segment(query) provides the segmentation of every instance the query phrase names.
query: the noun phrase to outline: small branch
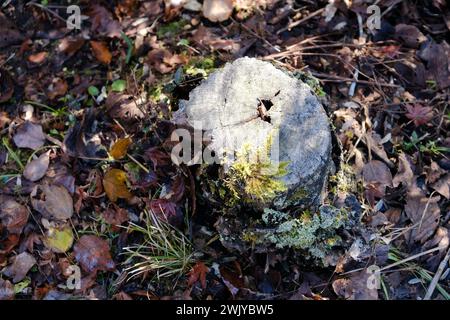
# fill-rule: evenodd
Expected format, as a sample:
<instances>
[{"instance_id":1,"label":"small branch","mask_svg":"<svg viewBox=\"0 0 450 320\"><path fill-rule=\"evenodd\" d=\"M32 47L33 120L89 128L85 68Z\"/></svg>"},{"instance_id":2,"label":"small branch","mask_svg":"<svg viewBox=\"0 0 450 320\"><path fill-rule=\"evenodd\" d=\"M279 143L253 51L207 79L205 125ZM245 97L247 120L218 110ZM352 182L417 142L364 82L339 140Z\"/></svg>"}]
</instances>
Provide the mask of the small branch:
<instances>
[{"instance_id":1,"label":"small branch","mask_svg":"<svg viewBox=\"0 0 450 320\"><path fill-rule=\"evenodd\" d=\"M435 274L431 282L429 287L423 300L430 300L431 297L436 287L445 268L449 260L450 256L450 248L449 248L444 258L441 262L436 273Z\"/></svg>"},{"instance_id":2,"label":"small branch","mask_svg":"<svg viewBox=\"0 0 450 320\"><path fill-rule=\"evenodd\" d=\"M276 32L277 35L287 30L290 30L295 27L299 25L324 12L325 8L322 8L310 14L304 18L289 24L287 27L281 29Z\"/></svg>"}]
</instances>

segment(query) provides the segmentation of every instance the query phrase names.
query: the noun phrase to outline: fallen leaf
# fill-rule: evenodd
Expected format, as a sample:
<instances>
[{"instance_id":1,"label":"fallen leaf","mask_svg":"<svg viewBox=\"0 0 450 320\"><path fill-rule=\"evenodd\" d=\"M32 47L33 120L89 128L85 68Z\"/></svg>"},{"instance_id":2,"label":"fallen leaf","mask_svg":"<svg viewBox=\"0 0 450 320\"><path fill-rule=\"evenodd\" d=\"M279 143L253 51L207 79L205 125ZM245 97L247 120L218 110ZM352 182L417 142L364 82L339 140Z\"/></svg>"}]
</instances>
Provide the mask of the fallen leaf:
<instances>
[{"instance_id":1,"label":"fallen leaf","mask_svg":"<svg viewBox=\"0 0 450 320\"><path fill-rule=\"evenodd\" d=\"M158 166L167 165L170 161L170 157L166 152L162 151L157 147L152 147L147 150L146 150L144 154L145 158L149 160L153 163L153 168L155 172L157 167Z\"/></svg>"},{"instance_id":2,"label":"fallen leaf","mask_svg":"<svg viewBox=\"0 0 450 320\"><path fill-rule=\"evenodd\" d=\"M124 291L120 291L120 292L113 295L112 299L115 300L133 300L131 296L130 296L126 293Z\"/></svg>"},{"instance_id":3,"label":"fallen leaf","mask_svg":"<svg viewBox=\"0 0 450 320\"><path fill-rule=\"evenodd\" d=\"M45 136L42 129L42 126L29 121L25 121L22 125L19 126L13 138L13 140L17 147L22 148L29 148L34 150L38 149L44 145L45 140Z\"/></svg>"},{"instance_id":4,"label":"fallen leaf","mask_svg":"<svg viewBox=\"0 0 450 320\"><path fill-rule=\"evenodd\" d=\"M414 182L414 174L409 161L407 157L408 157L405 153L401 153L399 156L398 172L395 176L392 181L394 187L398 187L402 182L405 186L411 186Z\"/></svg>"},{"instance_id":5,"label":"fallen leaf","mask_svg":"<svg viewBox=\"0 0 450 320\"><path fill-rule=\"evenodd\" d=\"M72 37L66 37L61 40L58 45L58 51L70 57L80 50L83 45L84 45L85 41L84 39L80 37L76 38Z\"/></svg>"},{"instance_id":6,"label":"fallen leaf","mask_svg":"<svg viewBox=\"0 0 450 320\"><path fill-rule=\"evenodd\" d=\"M90 44L94 55L98 61L104 64L110 64L112 57L112 55L107 46L104 42L94 41L90 41Z\"/></svg>"},{"instance_id":7,"label":"fallen leaf","mask_svg":"<svg viewBox=\"0 0 450 320\"><path fill-rule=\"evenodd\" d=\"M28 220L29 214L27 208L19 203L12 199L2 199L0 195L0 200L1 204L0 209L0 219L2 224L7 230L10 234L14 234L21 235L22 231Z\"/></svg>"},{"instance_id":8,"label":"fallen leaf","mask_svg":"<svg viewBox=\"0 0 450 320\"><path fill-rule=\"evenodd\" d=\"M90 273L98 271L111 271L115 269L115 264L111 257L110 248L106 240L105 240L93 235L83 235L77 242L74 247L74 252L75 258L80 264L82 269L86 272Z\"/></svg>"},{"instance_id":9,"label":"fallen leaf","mask_svg":"<svg viewBox=\"0 0 450 320\"><path fill-rule=\"evenodd\" d=\"M68 85L66 81L63 79L59 78L55 78L54 80L53 78L52 84L48 87L47 91L47 95L49 99L53 100L57 98L57 97L61 97L65 95L66 94L68 89Z\"/></svg>"},{"instance_id":10,"label":"fallen leaf","mask_svg":"<svg viewBox=\"0 0 450 320\"><path fill-rule=\"evenodd\" d=\"M65 187L57 185L44 185L36 185L30 195L33 208L42 214L46 219L54 219L64 221L71 218L73 214L73 200Z\"/></svg>"},{"instance_id":11,"label":"fallen leaf","mask_svg":"<svg viewBox=\"0 0 450 320\"><path fill-rule=\"evenodd\" d=\"M147 109L147 103L140 100L136 100L133 96L119 93L111 92L108 96L105 102L106 107L108 111L109 116L113 118L125 120L130 122L134 120L143 118L145 115L143 110Z\"/></svg>"},{"instance_id":12,"label":"fallen leaf","mask_svg":"<svg viewBox=\"0 0 450 320\"><path fill-rule=\"evenodd\" d=\"M385 194L385 188L388 186L392 186L392 176L390 171L386 164L378 160L373 160L364 165L363 170L364 185L366 190L365 193L368 200L372 206L375 198L382 198Z\"/></svg>"},{"instance_id":13,"label":"fallen leaf","mask_svg":"<svg viewBox=\"0 0 450 320\"><path fill-rule=\"evenodd\" d=\"M438 203L440 196L427 198L422 191L417 187L413 187L408 191L406 199L405 212L407 216L412 222L415 225L409 234L409 238L415 241L423 243L432 236L439 224L440 216L440 209Z\"/></svg>"},{"instance_id":14,"label":"fallen leaf","mask_svg":"<svg viewBox=\"0 0 450 320\"><path fill-rule=\"evenodd\" d=\"M105 175L103 179L103 184L107 197L113 202L117 201L118 198L129 199L133 196L128 190L126 184L126 180L127 180L125 172L119 169L110 169Z\"/></svg>"},{"instance_id":15,"label":"fallen leaf","mask_svg":"<svg viewBox=\"0 0 450 320\"><path fill-rule=\"evenodd\" d=\"M59 229L51 227L48 230L46 236L44 240L45 245L53 251L57 253L63 253L67 251L71 248L73 243L74 237L72 230L70 226L66 226L63 228Z\"/></svg>"},{"instance_id":16,"label":"fallen leaf","mask_svg":"<svg viewBox=\"0 0 450 320\"><path fill-rule=\"evenodd\" d=\"M436 81L438 88L442 90L448 88L450 85L450 46L445 40L439 44L435 42L431 39L429 39L426 44L423 45L418 53L419 57L427 62L427 78L432 81Z\"/></svg>"},{"instance_id":17,"label":"fallen leaf","mask_svg":"<svg viewBox=\"0 0 450 320\"><path fill-rule=\"evenodd\" d=\"M122 158L126 156L128 148L132 141L130 137L120 139L114 143L110 150L110 155L116 160L122 159Z\"/></svg>"},{"instance_id":18,"label":"fallen leaf","mask_svg":"<svg viewBox=\"0 0 450 320\"><path fill-rule=\"evenodd\" d=\"M117 92L121 92L125 90L127 86L127 82L126 81L122 79L118 79L113 82L111 86L111 90Z\"/></svg>"},{"instance_id":19,"label":"fallen leaf","mask_svg":"<svg viewBox=\"0 0 450 320\"><path fill-rule=\"evenodd\" d=\"M13 300L15 295L14 291L14 287L12 283L10 281L6 280L4 280L0 278L0 300Z\"/></svg>"},{"instance_id":20,"label":"fallen leaf","mask_svg":"<svg viewBox=\"0 0 450 320\"><path fill-rule=\"evenodd\" d=\"M378 293L376 283L372 282L377 280L375 275L370 272L366 269L359 272L354 273L348 278L344 278L335 280L332 285L334 292L339 296L345 299L352 300L378 300Z\"/></svg>"},{"instance_id":21,"label":"fallen leaf","mask_svg":"<svg viewBox=\"0 0 450 320\"><path fill-rule=\"evenodd\" d=\"M434 161L432 161L430 165L431 166L425 166L426 180L426 182L432 184L439 180L439 178L447 172L447 171L440 167L439 164Z\"/></svg>"},{"instance_id":22,"label":"fallen leaf","mask_svg":"<svg viewBox=\"0 0 450 320\"><path fill-rule=\"evenodd\" d=\"M91 19L91 29L92 31L112 38L116 37L117 38L121 38L122 27L118 20L114 20L112 14L103 6L96 4L91 5L87 14Z\"/></svg>"},{"instance_id":23,"label":"fallen leaf","mask_svg":"<svg viewBox=\"0 0 450 320\"><path fill-rule=\"evenodd\" d=\"M102 158L106 157L106 151L102 149L102 146L100 136L96 129L98 128L95 124L97 115L97 110L94 108L89 108L84 114L82 120L76 122L74 126L67 131L64 140L64 146L63 150L71 156L76 157Z\"/></svg>"},{"instance_id":24,"label":"fallen leaf","mask_svg":"<svg viewBox=\"0 0 450 320\"><path fill-rule=\"evenodd\" d=\"M233 11L233 0L204 0L203 3L202 13L207 19L213 22L221 22L229 19Z\"/></svg>"},{"instance_id":25,"label":"fallen leaf","mask_svg":"<svg viewBox=\"0 0 450 320\"><path fill-rule=\"evenodd\" d=\"M171 72L179 65L185 62L185 59L181 56L176 54L172 54L171 52L166 49L161 49L157 48L159 49L154 49L149 52L147 58L148 56L148 63L155 69L162 74L166 74Z\"/></svg>"},{"instance_id":26,"label":"fallen leaf","mask_svg":"<svg viewBox=\"0 0 450 320\"><path fill-rule=\"evenodd\" d=\"M71 173L69 169L66 165L61 162L57 162L50 165L46 173L45 182L50 185L56 184L63 186L68 190L71 195L73 195L75 191L75 177Z\"/></svg>"},{"instance_id":27,"label":"fallen leaf","mask_svg":"<svg viewBox=\"0 0 450 320\"><path fill-rule=\"evenodd\" d=\"M432 188L447 199L449 199L450 195L450 174L448 173L430 186Z\"/></svg>"},{"instance_id":28,"label":"fallen leaf","mask_svg":"<svg viewBox=\"0 0 450 320\"><path fill-rule=\"evenodd\" d=\"M45 175L50 163L50 151L46 151L48 152L42 154L38 158L31 161L26 165L23 173L24 177L30 181L34 182L40 179Z\"/></svg>"},{"instance_id":29,"label":"fallen leaf","mask_svg":"<svg viewBox=\"0 0 450 320\"><path fill-rule=\"evenodd\" d=\"M123 224L125 222L129 220L129 217L128 212L126 209L116 206L113 208L107 208L106 210L102 211L102 216L108 224L110 224L113 231L116 232L121 229L118 227Z\"/></svg>"},{"instance_id":30,"label":"fallen leaf","mask_svg":"<svg viewBox=\"0 0 450 320\"><path fill-rule=\"evenodd\" d=\"M28 272L36 263L36 259L30 254L26 252L22 252L22 253L14 257L13 263L6 268L3 273L5 275L8 277L13 278L13 283L19 282L25 278Z\"/></svg>"},{"instance_id":31,"label":"fallen leaf","mask_svg":"<svg viewBox=\"0 0 450 320\"><path fill-rule=\"evenodd\" d=\"M173 202L166 199L154 199L147 202L148 209L152 211L157 217L163 221L166 221L175 226L179 225L182 220L182 216L178 215L177 205Z\"/></svg>"},{"instance_id":32,"label":"fallen leaf","mask_svg":"<svg viewBox=\"0 0 450 320\"><path fill-rule=\"evenodd\" d=\"M234 39L223 39L218 35L211 31L212 28L207 28L201 24L195 32L192 39L196 44L208 46L212 50L223 50L231 52L237 52L241 47L238 40Z\"/></svg>"},{"instance_id":33,"label":"fallen leaf","mask_svg":"<svg viewBox=\"0 0 450 320\"><path fill-rule=\"evenodd\" d=\"M44 62L48 55L48 53L44 51L45 52L41 52L34 54L33 54L28 57L28 61L29 61L36 64L40 64Z\"/></svg>"},{"instance_id":34,"label":"fallen leaf","mask_svg":"<svg viewBox=\"0 0 450 320\"><path fill-rule=\"evenodd\" d=\"M395 34L397 38L404 42L406 46L413 48L418 48L421 43L427 40L427 39L420 30L416 27L412 25L401 24L397 24L395 28Z\"/></svg>"},{"instance_id":35,"label":"fallen leaf","mask_svg":"<svg viewBox=\"0 0 450 320\"><path fill-rule=\"evenodd\" d=\"M206 275L209 271L209 269L204 263L199 261L193 267L190 271L189 273L188 286L192 286L195 282L200 281L202 288L205 289L206 287Z\"/></svg>"},{"instance_id":36,"label":"fallen leaf","mask_svg":"<svg viewBox=\"0 0 450 320\"><path fill-rule=\"evenodd\" d=\"M415 126L419 126L425 124L427 124L433 117L433 109L430 107L425 107L420 104L416 104L412 105L406 105L407 113L406 112L406 117L411 120L412 120Z\"/></svg>"}]
</instances>

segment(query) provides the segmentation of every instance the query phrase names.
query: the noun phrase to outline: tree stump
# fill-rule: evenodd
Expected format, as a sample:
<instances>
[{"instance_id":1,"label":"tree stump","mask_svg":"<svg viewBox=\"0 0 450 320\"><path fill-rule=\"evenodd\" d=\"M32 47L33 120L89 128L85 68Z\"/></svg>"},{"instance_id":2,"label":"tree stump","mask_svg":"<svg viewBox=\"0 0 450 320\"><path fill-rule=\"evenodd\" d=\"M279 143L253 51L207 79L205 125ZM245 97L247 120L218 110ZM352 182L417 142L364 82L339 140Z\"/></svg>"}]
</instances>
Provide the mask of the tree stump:
<instances>
[{"instance_id":1,"label":"tree stump","mask_svg":"<svg viewBox=\"0 0 450 320\"><path fill-rule=\"evenodd\" d=\"M182 112L185 116L189 125L194 126L199 124L211 141L209 147L220 156L226 150L232 153L241 151L245 145L250 146L252 152L264 147L270 135L272 143L278 143L279 163L287 163L287 174L280 178L286 187L286 191L278 195L272 204L279 209L294 205L319 205L321 192L331 165L331 135L327 116L322 106L306 84L268 63L252 58L242 58L227 64L224 68L213 73L189 94L189 101L183 103ZM234 162L225 156L220 159L227 168Z\"/></svg>"},{"instance_id":2,"label":"tree stump","mask_svg":"<svg viewBox=\"0 0 450 320\"><path fill-rule=\"evenodd\" d=\"M224 195L224 202L234 196L238 197L238 203L242 203L254 196L247 183L268 197L256 197L249 203L259 209L270 208L278 210L295 207L304 209L319 206L323 189L331 166L331 135L327 115L319 101L311 91L310 87L287 72L279 69L268 62L246 57L238 59L213 73L197 87L190 92L189 100L181 102L177 116L196 129L199 125L210 141L208 147L219 159L224 172L215 187L227 186L233 188L232 182L243 188L234 188L234 195ZM261 160L261 150L268 150L268 160L287 171L282 174L274 173L272 166L270 178L265 180L259 185L254 181L248 182L256 177L254 172L247 172L247 181L233 181L233 173L236 174L238 161L241 170L250 170L256 167L244 167L240 156L244 149L248 161ZM250 218L243 213L229 219L225 217L220 228L223 236L226 229L232 234L223 237L222 241L236 247L236 237L232 235L240 232L251 225ZM275 193L260 191L264 187L276 187Z\"/></svg>"}]
</instances>

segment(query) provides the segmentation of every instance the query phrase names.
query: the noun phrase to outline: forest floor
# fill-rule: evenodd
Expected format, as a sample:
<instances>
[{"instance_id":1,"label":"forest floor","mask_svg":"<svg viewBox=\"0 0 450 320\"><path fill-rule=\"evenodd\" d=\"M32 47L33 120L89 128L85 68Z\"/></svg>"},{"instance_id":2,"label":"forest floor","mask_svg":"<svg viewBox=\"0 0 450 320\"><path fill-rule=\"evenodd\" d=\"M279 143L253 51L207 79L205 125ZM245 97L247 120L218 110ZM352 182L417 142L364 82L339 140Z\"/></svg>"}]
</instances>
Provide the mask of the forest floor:
<instances>
[{"instance_id":1,"label":"forest floor","mask_svg":"<svg viewBox=\"0 0 450 320\"><path fill-rule=\"evenodd\" d=\"M84 16L80 29L67 29L68 8L74 1L2 1L0 15L0 299L388 299L450 299L449 241L450 237L449 151L450 49L450 9L444 0L313 1L239 0L233 1L141 1L137 0L75 1ZM292 258L293 248L264 253L227 251L221 244L215 225L218 211L211 210L205 201L196 166L177 166L170 160L172 112L178 109L178 99L187 99L189 92L214 70L242 56L256 57L291 71L301 71L323 104L331 120L334 139L333 157L336 168L329 181L325 203L340 207L350 198L359 215L359 227L345 234L349 246L335 266L319 267ZM381 11L380 26L373 28L369 5L375 3ZM219 2L220 13L206 5Z\"/></svg>"}]
</instances>

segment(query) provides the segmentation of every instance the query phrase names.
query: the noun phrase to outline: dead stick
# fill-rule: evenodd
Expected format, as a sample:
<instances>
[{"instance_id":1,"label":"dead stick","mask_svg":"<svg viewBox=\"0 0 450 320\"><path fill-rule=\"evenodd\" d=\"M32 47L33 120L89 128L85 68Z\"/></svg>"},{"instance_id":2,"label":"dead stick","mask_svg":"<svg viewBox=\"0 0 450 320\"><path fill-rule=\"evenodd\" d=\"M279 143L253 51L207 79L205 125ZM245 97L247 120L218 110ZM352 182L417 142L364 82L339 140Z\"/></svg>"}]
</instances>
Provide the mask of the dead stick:
<instances>
[{"instance_id":1,"label":"dead stick","mask_svg":"<svg viewBox=\"0 0 450 320\"><path fill-rule=\"evenodd\" d=\"M449 260L450 256L450 248L449 248L444 258L441 262L436 273L435 274L431 282L429 287L423 300L430 300L431 297L435 289L444 270Z\"/></svg>"},{"instance_id":2,"label":"dead stick","mask_svg":"<svg viewBox=\"0 0 450 320\"><path fill-rule=\"evenodd\" d=\"M310 14L304 18L295 22L289 24L288 26L277 31L276 34L279 34L287 30L290 30L295 27L312 18L322 13L325 9L326 8L322 8Z\"/></svg>"}]
</instances>

